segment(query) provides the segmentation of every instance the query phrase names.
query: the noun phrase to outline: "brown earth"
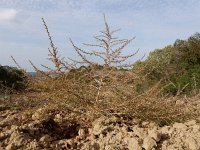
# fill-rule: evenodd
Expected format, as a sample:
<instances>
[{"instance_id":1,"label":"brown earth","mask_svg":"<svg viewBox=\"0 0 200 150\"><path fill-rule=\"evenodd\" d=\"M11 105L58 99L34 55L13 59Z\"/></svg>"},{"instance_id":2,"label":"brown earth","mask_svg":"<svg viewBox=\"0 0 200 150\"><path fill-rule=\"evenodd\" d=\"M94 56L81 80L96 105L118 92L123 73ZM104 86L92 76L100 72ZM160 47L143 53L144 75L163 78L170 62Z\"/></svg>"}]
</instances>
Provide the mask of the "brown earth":
<instances>
[{"instance_id":1,"label":"brown earth","mask_svg":"<svg viewBox=\"0 0 200 150\"><path fill-rule=\"evenodd\" d=\"M34 110L34 111L11 109L1 104L0 109L0 150L40 150L40 149L53 150L77 149L84 150L200 150L200 119L192 120L182 123L175 123L169 126L159 126L153 122L142 122L139 120L129 117L121 115L114 115L110 117L105 117L103 116L93 121L88 119L83 115L78 115L72 112L57 110L51 110L45 111L45 108L39 108Z\"/></svg>"}]
</instances>

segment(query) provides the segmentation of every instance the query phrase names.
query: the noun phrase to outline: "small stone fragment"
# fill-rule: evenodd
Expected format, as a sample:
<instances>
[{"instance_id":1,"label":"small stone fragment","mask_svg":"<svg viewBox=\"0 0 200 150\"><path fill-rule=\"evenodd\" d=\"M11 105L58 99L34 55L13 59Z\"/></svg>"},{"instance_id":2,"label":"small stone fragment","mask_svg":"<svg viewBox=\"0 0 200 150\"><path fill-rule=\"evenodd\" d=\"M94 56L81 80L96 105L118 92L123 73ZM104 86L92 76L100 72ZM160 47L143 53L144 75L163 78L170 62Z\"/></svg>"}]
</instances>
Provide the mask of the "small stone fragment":
<instances>
[{"instance_id":1,"label":"small stone fragment","mask_svg":"<svg viewBox=\"0 0 200 150\"><path fill-rule=\"evenodd\" d=\"M136 135L141 138L145 138L147 135L146 130L145 132L144 128L134 127L133 130Z\"/></svg>"},{"instance_id":2,"label":"small stone fragment","mask_svg":"<svg viewBox=\"0 0 200 150\"><path fill-rule=\"evenodd\" d=\"M185 124L181 123L174 123L173 126L175 128L185 130L187 129L187 126Z\"/></svg>"},{"instance_id":3,"label":"small stone fragment","mask_svg":"<svg viewBox=\"0 0 200 150\"><path fill-rule=\"evenodd\" d=\"M83 129L79 129L78 134L79 136L84 137L85 135L85 130Z\"/></svg>"},{"instance_id":4,"label":"small stone fragment","mask_svg":"<svg viewBox=\"0 0 200 150\"><path fill-rule=\"evenodd\" d=\"M128 144L128 149L131 150L142 150L142 148L139 144L139 141L135 138L129 138L128 140L127 138Z\"/></svg>"},{"instance_id":5,"label":"small stone fragment","mask_svg":"<svg viewBox=\"0 0 200 150\"><path fill-rule=\"evenodd\" d=\"M151 129L153 130L149 130L149 132L148 132L150 137L152 137L156 142L160 141L161 137L161 134L155 129Z\"/></svg>"},{"instance_id":6,"label":"small stone fragment","mask_svg":"<svg viewBox=\"0 0 200 150\"><path fill-rule=\"evenodd\" d=\"M191 126L196 124L198 122L195 120L191 120L185 123L187 126Z\"/></svg>"},{"instance_id":7,"label":"small stone fragment","mask_svg":"<svg viewBox=\"0 0 200 150\"><path fill-rule=\"evenodd\" d=\"M151 150L157 146L157 145L156 141L152 138L148 136L149 137L144 138L143 145L142 147L146 150Z\"/></svg>"},{"instance_id":8,"label":"small stone fragment","mask_svg":"<svg viewBox=\"0 0 200 150\"><path fill-rule=\"evenodd\" d=\"M195 139L191 137L186 140L186 141L190 150L199 150L200 148L197 143Z\"/></svg>"},{"instance_id":9,"label":"small stone fragment","mask_svg":"<svg viewBox=\"0 0 200 150\"><path fill-rule=\"evenodd\" d=\"M200 126L198 125L194 125L192 128L194 133L199 132L200 132Z\"/></svg>"},{"instance_id":10,"label":"small stone fragment","mask_svg":"<svg viewBox=\"0 0 200 150\"><path fill-rule=\"evenodd\" d=\"M52 139L50 135L47 134L45 135L40 138L40 142L48 142L52 141Z\"/></svg>"},{"instance_id":11,"label":"small stone fragment","mask_svg":"<svg viewBox=\"0 0 200 150\"><path fill-rule=\"evenodd\" d=\"M60 123L62 123L63 119L63 118L60 114L56 114L54 118L54 121Z\"/></svg>"}]
</instances>

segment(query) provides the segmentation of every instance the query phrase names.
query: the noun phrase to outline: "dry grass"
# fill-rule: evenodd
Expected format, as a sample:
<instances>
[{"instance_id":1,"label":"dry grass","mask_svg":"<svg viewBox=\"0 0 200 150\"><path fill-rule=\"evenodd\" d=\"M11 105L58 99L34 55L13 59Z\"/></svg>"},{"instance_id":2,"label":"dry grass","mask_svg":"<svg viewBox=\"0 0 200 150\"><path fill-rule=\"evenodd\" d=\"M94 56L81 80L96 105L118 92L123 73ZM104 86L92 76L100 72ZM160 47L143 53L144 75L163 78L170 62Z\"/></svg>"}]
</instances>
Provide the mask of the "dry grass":
<instances>
[{"instance_id":1,"label":"dry grass","mask_svg":"<svg viewBox=\"0 0 200 150\"><path fill-rule=\"evenodd\" d=\"M72 78L64 78L54 79L48 78L45 80L39 80L35 81L31 84L31 88L27 92L22 95L20 95L21 99L28 99L22 103L25 105L20 104L20 106L25 106L25 109L30 108L34 109L37 108L42 108L55 109L55 107L59 110L74 112L77 116L82 115L92 120L102 115L108 116L113 115L125 115L145 121L154 121L160 125L164 125L169 124L175 122L181 122L198 116L199 111L196 111L197 107L196 106L198 98L196 97L192 98L168 97L162 97L157 93L158 87L156 86L150 90L140 95L135 92L134 82L124 82L125 77L128 78L132 77L130 72L118 71L124 75L122 79L120 74L118 81L117 78L104 81L101 90L99 90L99 86L95 81L95 77L90 77L83 75L78 74L80 81L76 77ZM87 80L87 78L92 78L92 80Z\"/></svg>"}]
</instances>

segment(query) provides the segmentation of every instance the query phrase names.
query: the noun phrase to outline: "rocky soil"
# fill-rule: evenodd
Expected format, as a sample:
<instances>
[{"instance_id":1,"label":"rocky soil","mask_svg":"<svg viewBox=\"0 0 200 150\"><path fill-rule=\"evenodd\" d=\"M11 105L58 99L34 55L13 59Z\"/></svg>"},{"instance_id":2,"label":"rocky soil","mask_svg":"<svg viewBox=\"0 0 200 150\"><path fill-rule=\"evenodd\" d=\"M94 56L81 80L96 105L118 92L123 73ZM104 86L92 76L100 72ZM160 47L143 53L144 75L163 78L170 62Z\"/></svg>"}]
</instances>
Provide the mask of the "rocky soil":
<instances>
[{"instance_id":1,"label":"rocky soil","mask_svg":"<svg viewBox=\"0 0 200 150\"><path fill-rule=\"evenodd\" d=\"M49 150L63 150L67 149L84 150L200 150L200 120L193 120L183 123L174 123L173 125L160 127L152 122L140 122L129 117L120 115L114 115L110 117L101 117L91 122L82 116L76 117L72 112L54 111L45 111L42 109L38 109L33 112L27 111L12 110L1 107L0 116L0 150L42 150L40 149Z\"/></svg>"}]
</instances>

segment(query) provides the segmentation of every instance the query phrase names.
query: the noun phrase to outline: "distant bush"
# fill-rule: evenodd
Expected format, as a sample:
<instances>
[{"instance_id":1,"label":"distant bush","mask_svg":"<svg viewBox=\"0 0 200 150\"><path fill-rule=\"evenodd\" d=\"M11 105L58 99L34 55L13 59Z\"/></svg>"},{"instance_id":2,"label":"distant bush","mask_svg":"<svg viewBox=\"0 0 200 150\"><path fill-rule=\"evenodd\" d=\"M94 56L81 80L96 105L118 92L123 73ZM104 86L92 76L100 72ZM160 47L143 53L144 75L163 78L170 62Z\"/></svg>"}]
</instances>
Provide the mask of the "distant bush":
<instances>
[{"instance_id":1,"label":"distant bush","mask_svg":"<svg viewBox=\"0 0 200 150\"><path fill-rule=\"evenodd\" d=\"M0 66L0 88L3 89L7 88L17 90L22 90L26 88L27 82L27 78L24 73L24 72L16 68L7 66Z\"/></svg>"},{"instance_id":2,"label":"distant bush","mask_svg":"<svg viewBox=\"0 0 200 150\"><path fill-rule=\"evenodd\" d=\"M173 83L171 84L170 84L164 88L165 92L170 93L174 95L179 94L188 94L186 95L196 94L196 90L197 92L199 88L200 90L200 65L195 65L193 68L189 69L181 75L174 77L174 79L172 79Z\"/></svg>"},{"instance_id":3,"label":"distant bush","mask_svg":"<svg viewBox=\"0 0 200 150\"><path fill-rule=\"evenodd\" d=\"M158 49L150 53L149 57L145 61L137 62L135 65L133 70L139 74L145 77L145 81L140 85L139 83L139 91L144 90L151 87L152 85L157 83L157 82L161 81L161 86L164 87L162 92L174 95L181 94L185 94L189 95L193 94L196 90L200 89L200 34L196 33L190 37L186 40L178 40L172 45L166 47L162 49Z\"/></svg>"}]
</instances>

